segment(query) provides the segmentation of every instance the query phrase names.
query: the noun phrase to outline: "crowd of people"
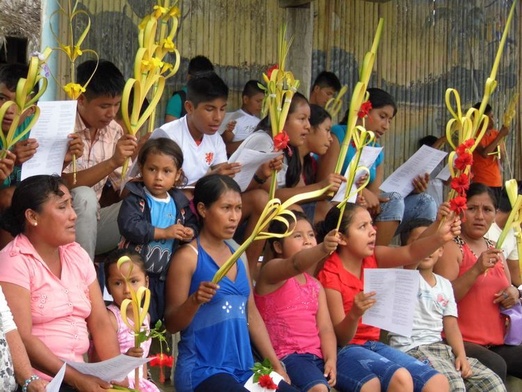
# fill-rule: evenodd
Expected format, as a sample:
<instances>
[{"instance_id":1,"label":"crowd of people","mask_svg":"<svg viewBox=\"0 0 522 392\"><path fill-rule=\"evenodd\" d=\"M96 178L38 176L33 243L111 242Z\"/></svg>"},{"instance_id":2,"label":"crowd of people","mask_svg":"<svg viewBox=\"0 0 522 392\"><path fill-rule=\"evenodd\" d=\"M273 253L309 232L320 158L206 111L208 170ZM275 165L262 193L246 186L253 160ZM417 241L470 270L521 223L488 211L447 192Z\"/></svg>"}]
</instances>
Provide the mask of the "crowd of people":
<instances>
[{"instance_id":1,"label":"crowd of people","mask_svg":"<svg viewBox=\"0 0 522 392\"><path fill-rule=\"evenodd\" d=\"M233 178L242 170L241 162L228 163L229 155L244 148L270 153L278 149L271 134L269 117L259 118L264 94L254 79L246 83L236 119L224 124L229 89L207 58L198 56L190 61L186 86L170 98L164 125L151 134L133 137L117 121L125 80L111 61L87 61L78 66L78 83L90 82L78 99L76 124L60 175L39 175L20 180L20 168L38 150L38 141L27 135L0 158L0 315L0 383L4 390L42 391L66 361L101 361L122 354L137 357L148 356L150 341L135 348L133 332L123 320L134 320L130 307L125 318L119 308L132 289L147 287L151 290L151 308L142 328L149 329L161 319L170 333L181 333L174 376L176 392L244 391L255 362L267 359L282 379L277 386L282 391L399 391L505 391L507 375L522 378L522 346L504 343L507 326L503 311L520 304L520 270L513 232L505 252L494 245L510 211L496 171L494 183L473 182L467 191L467 206L461 218L427 193L431 173L415 178L410 196L380 192L385 173L383 151L369 170L368 186L342 210L333 203L329 193L293 206L292 234L280 239L288 227L274 219L266 229L276 237L253 243L219 283L212 282L215 274L253 230L269 199L270 176L277 171L276 197L284 202L296 194L328 188L334 194L347 179L334 171L346 130L346 118L336 126L324 105L342 88L338 79L331 71L318 74L308 97L300 93L293 94L284 127L289 143L278 156L260 165L243 191ZM376 303L375 292L364 292L364 270L397 267L417 269L421 277L411 337L390 333L386 341L379 328L362 323L363 314ZM139 373L139 386L132 375L123 380L103 380L67 366L61 391L101 391L116 385L135 387L143 391L157 391L144 366ZM370 88L366 128L375 134L374 148L389 130L399 107L392 96L382 89ZM477 152L479 165L472 170L499 170L499 155L492 154L510 128L495 131L492 110L489 106L490 127ZM25 64L0 65L0 104L15 97L16 83L27 71ZM129 157L134 161L136 176L122 183L122 168ZM2 120L2 132L7 132L16 112L12 105ZM356 152L351 145L344 164L345 169ZM104 288L113 298L107 308L102 295ZM127 255L131 262L121 267L116 261ZM399 235L403 246L389 246ZM31 113L25 113L21 123L30 119Z\"/></svg>"}]
</instances>

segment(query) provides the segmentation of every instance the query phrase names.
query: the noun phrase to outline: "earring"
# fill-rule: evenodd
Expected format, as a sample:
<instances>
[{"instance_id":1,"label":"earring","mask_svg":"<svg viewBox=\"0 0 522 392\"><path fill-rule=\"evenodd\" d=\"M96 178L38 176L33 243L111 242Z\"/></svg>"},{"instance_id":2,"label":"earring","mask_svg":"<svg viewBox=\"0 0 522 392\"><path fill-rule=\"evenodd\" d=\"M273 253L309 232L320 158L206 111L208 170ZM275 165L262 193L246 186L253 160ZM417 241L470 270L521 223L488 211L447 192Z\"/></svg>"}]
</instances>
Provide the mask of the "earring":
<instances>
[{"instance_id":1,"label":"earring","mask_svg":"<svg viewBox=\"0 0 522 392\"><path fill-rule=\"evenodd\" d=\"M39 224L36 222L34 222L33 225L35 227Z\"/></svg>"}]
</instances>

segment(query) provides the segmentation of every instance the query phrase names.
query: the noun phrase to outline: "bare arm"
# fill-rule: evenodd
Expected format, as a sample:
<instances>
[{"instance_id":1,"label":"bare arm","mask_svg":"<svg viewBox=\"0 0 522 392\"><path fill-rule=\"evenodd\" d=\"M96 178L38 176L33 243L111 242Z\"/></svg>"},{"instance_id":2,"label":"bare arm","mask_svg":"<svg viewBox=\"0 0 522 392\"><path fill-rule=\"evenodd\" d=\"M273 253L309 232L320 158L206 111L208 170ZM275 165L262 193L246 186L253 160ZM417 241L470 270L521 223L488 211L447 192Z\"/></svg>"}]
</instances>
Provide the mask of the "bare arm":
<instances>
[{"instance_id":1,"label":"bare arm","mask_svg":"<svg viewBox=\"0 0 522 392\"><path fill-rule=\"evenodd\" d=\"M204 302L203 293L198 298L198 291L189 296L190 285L197 261L197 254L187 245L178 249L173 256L171 264L168 271L166 289L166 303L165 318L166 326L170 333L174 333L184 329L191 323L200 306ZM207 302L211 299L217 289L217 285L206 287L209 297Z\"/></svg>"},{"instance_id":2,"label":"bare arm","mask_svg":"<svg viewBox=\"0 0 522 392\"><path fill-rule=\"evenodd\" d=\"M484 146L480 145L480 144L476 147L476 151L483 157L487 157L496 150L497 147L508 134L509 133L509 129L508 127L503 125L500 130L496 138L491 141L488 145Z\"/></svg>"},{"instance_id":3,"label":"bare arm","mask_svg":"<svg viewBox=\"0 0 522 392\"><path fill-rule=\"evenodd\" d=\"M51 376L55 375L65 363L60 359L38 338L32 334L32 319L30 301L30 294L29 290L17 285L10 283L2 282L2 288L12 312L21 337L32 365L37 369ZM67 367L64 379L65 383L70 385L81 391L86 390L101 391L105 388L109 388L110 384L96 377L85 375L70 367Z\"/></svg>"},{"instance_id":4,"label":"bare arm","mask_svg":"<svg viewBox=\"0 0 522 392\"><path fill-rule=\"evenodd\" d=\"M70 189L79 186L86 186L91 187L108 176L118 168L122 166L127 159L133 155L137 147L137 140L135 136L127 134L125 134L118 140L114 154L111 158L98 164L84 170L78 171L76 177L76 183L73 183L73 173L62 173L62 177Z\"/></svg>"},{"instance_id":5,"label":"bare arm","mask_svg":"<svg viewBox=\"0 0 522 392\"><path fill-rule=\"evenodd\" d=\"M16 380L19 385L23 385L25 380L29 379L33 374L32 367L21 338L17 330L16 329L9 332L5 335L11 355ZM33 391L38 391L45 392L45 386L47 382L40 380L36 380L30 383Z\"/></svg>"},{"instance_id":6,"label":"bare arm","mask_svg":"<svg viewBox=\"0 0 522 392\"><path fill-rule=\"evenodd\" d=\"M328 309L325 291L323 287L321 287L319 293L319 297L318 301L319 303L317 315L316 317L321 345L321 349L324 360L324 374L328 379L329 386L334 386L336 382L336 372L337 350L337 340Z\"/></svg>"},{"instance_id":7,"label":"bare arm","mask_svg":"<svg viewBox=\"0 0 522 392\"><path fill-rule=\"evenodd\" d=\"M272 259L262 266L256 284L256 292L263 295L276 289L272 286L279 286L288 279L301 273L309 270L335 250L341 241L337 234L336 230L332 230L325 238L324 242L311 248L304 249L285 259L281 258Z\"/></svg>"},{"instance_id":8,"label":"bare arm","mask_svg":"<svg viewBox=\"0 0 522 392\"><path fill-rule=\"evenodd\" d=\"M461 371L463 379L469 377L471 373L470 365L467 359L463 341L456 317L449 316L445 316L443 319L443 328L448 344L450 345L455 356L455 364L456 370Z\"/></svg>"}]
</instances>

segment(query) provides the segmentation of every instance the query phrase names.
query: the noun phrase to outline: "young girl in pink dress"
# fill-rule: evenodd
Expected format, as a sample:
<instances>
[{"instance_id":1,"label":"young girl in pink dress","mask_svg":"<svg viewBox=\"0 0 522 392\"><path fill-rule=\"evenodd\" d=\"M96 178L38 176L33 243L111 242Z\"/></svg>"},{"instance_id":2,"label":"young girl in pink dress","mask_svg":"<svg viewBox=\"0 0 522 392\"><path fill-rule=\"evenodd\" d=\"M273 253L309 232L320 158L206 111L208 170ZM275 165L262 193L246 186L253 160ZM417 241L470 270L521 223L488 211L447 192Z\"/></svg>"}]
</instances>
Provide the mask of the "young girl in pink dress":
<instances>
[{"instance_id":1,"label":"young girl in pink dress","mask_svg":"<svg viewBox=\"0 0 522 392\"><path fill-rule=\"evenodd\" d=\"M113 302L108 307L108 313L113 326L117 333L121 353L135 357L147 357L149 352L151 341L150 339L142 343L140 348L134 348L134 332L123 321L120 311L121 303L126 299L130 299L130 294L129 287L125 280L124 276L128 276L131 266L127 263L123 264L120 271L117 265L118 259L123 256L127 256L131 259L133 266L129 279L134 290L138 290L139 287L148 287L149 282L145 268L145 264L141 256L137 252L127 249L114 251L104 264L107 290L113 296ZM157 386L146 378L147 372L146 364L139 369L139 386L134 387L135 375L134 371L128 374L129 388L137 388L142 392L159 392ZM132 321L133 317L131 305L127 309L127 318ZM144 323L144 328L150 329L148 316Z\"/></svg>"}]
</instances>

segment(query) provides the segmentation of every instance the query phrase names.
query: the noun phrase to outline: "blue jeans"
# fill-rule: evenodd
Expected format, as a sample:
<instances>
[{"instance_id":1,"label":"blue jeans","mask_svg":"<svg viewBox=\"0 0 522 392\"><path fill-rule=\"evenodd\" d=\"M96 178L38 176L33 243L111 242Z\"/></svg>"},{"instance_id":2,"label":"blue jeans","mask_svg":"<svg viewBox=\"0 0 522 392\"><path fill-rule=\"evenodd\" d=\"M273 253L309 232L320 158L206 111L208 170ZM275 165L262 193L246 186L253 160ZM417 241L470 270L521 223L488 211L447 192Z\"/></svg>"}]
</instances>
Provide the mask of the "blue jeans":
<instances>
[{"instance_id":1,"label":"blue jeans","mask_svg":"<svg viewBox=\"0 0 522 392\"><path fill-rule=\"evenodd\" d=\"M380 196L389 198L389 201L381 204L381 212L375 219L375 221L399 221L400 224L395 234L400 234L407 223L415 219L427 219L433 221L435 220L437 212L437 206L433 197L426 193L421 193L417 194L413 193L404 198L397 193L394 192L390 193L384 193Z\"/></svg>"},{"instance_id":2,"label":"blue jeans","mask_svg":"<svg viewBox=\"0 0 522 392\"><path fill-rule=\"evenodd\" d=\"M292 384L301 390L306 392L314 386L316 385L323 384L329 388L328 382L324 376L324 360L312 354L299 354L295 353L286 356L280 360L284 363L287 373L291 380Z\"/></svg>"},{"instance_id":3,"label":"blue jeans","mask_svg":"<svg viewBox=\"0 0 522 392\"><path fill-rule=\"evenodd\" d=\"M406 368L412 377L414 385L414 392L420 392L429 379L439 373L431 367L404 353L380 342L369 341L362 345L348 345L341 349L338 354L337 365L337 384L341 391L347 390L359 392L364 384L377 376L380 381L382 390L387 390L394 373L401 368Z\"/></svg>"},{"instance_id":4,"label":"blue jeans","mask_svg":"<svg viewBox=\"0 0 522 392\"><path fill-rule=\"evenodd\" d=\"M235 391L239 392L248 391L245 387L236 380L232 375L224 373L220 373L209 377L198 385L194 390L196 392L215 392L220 391L235 392ZM278 391L283 392L296 392L299 391L292 386L288 384L283 380L278 385Z\"/></svg>"}]
</instances>

